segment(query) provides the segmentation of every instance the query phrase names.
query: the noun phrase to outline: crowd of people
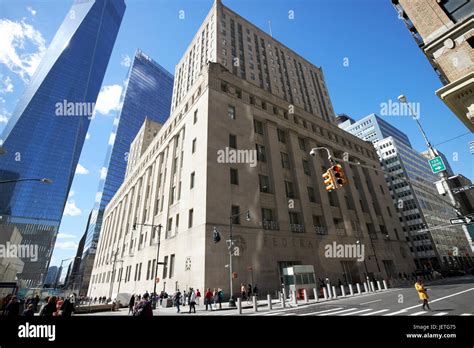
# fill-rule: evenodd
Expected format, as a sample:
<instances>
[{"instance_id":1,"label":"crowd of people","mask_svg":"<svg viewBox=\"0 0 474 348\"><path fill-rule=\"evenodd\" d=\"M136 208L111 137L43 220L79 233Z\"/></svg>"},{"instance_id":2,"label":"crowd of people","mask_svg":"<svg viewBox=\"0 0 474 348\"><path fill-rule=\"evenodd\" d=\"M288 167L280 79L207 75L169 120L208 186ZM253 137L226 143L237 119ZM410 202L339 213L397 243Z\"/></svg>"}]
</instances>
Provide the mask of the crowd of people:
<instances>
[{"instance_id":1,"label":"crowd of people","mask_svg":"<svg viewBox=\"0 0 474 348\"><path fill-rule=\"evenodd\" d=\"M12 317L27 316L33 316L37 314L40 316L71 316L75 311L76 295L72 294L68 297L49 296L45 298L40 308L41 301L39 295L33 297L29 297L24 300L18 299L17 295L9 294L2 299L0 311L2 316Z\"/></svg>"}]
</instances>

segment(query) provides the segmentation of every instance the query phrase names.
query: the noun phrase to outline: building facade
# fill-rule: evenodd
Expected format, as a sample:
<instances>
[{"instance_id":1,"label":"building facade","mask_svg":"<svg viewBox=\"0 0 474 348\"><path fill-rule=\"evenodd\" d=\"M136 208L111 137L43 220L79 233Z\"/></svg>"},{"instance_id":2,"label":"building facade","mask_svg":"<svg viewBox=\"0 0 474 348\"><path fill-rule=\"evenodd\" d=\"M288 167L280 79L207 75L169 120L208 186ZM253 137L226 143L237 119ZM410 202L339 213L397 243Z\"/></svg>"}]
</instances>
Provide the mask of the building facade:
<instances>
[{"instance_id":1,"label":"building facade","mask_svg":"<svg viewBox=\"0 0 474 348\"><path fill-rule=\"evenodd\" d=\"M412 272L414 266L383 176L370 168L380 168L376 153L371 145L343 131L334 125L334 116L321 71L220 3L217 0L176 69L172 113L137 163L127 169L126 179L106 209L88 296L114 296L117 292L140 293L153 291L157 261L157 242L160 235L159 265L157 290L171 292L177 289L219 287L228 295L230 290L229 253L226 243L231 215L243 215L232 219L234 292L238 291L239 283L256 283L263 294L282 288L283 268L293 265L314 265L316 276L350 282L360 282L365 276L392 277L401 272ZM339 159L346 150L352 158L369 166L343 165L350 183L343 189L326 193L321 175L330 165L324 152L313 158L308 152L315 146L327 146ZM252 41L253 62L260 61L260 71L255 67L255 76L261 74L263 79L252 79L249 68L235 68L221 61L222 46L237 44L241 40ZM353 257L331 258L324 251L335 243L365 246L364 262ZM271 75L269 51L278 53L281 65L288 64L283 75ZM214 244L212 236L215 227L222 236L222 241ZM249 55L248 44L241 43L245 60ZM200 65L207 58L217 60ZM290 90L295 104L289 104ZM247 210L250 214L250 222L245 219Z\"/></svg>"},{"instance_id":2,"label":"building facade","mask_svg":"<svg viewBox=\"0 0 474 348\"><path fill-rule=\"evenodd\" d=\"M173 76L141 50L137 50L129 71L120 113L116 121L116 127L112 133L110 140L111 144L102 171L103 178L99 185L96 205L93 210L84 247L80 269L82 282L81 293L86 292L88 287L90 275L93 264L104 212L106 206L124 180L131 143L137 134L145 118L164 123L170 112L172 90L173 86Z\"/></svg>"},{"instance_id":3,"label":"building facade","mask_svg":"<svg viewBox=\"0 0 474 348\"><path fill-rule=\"evenodd\" d=\"M411 252L418 269L437 269L460 268L472 264L472 256L470 244L462 228L450 225L449 219L457 216L447 197L438 194L434 183L439 180L438 176L433 174L426 158L427 154L419 153L411 147L406 135L380 118L372 114L356 122L350 121L340 122L340 127L364 139L372 142L377 151L383 170L390 173L385 176L398 216L403 228L404 237L410 245ZM374 131L369 128L379 123L388 131L375 136L369 136ZM451 176L452 171L446 158L443 154L444 160L448 171ZM452 252L458 250L457 254Z\"/></svg>"},{"instance_id":4,"label":"building facade","mask_svg":"<svg viewBox=\"0 0 474 348\"><path fill-rule=\"evenodd\" d=\"M7 152L1 159L0 179L10 179L9 173L15 173L20 179L31 178L47 178L52 180L52 184L47 185L36 182L18 182L10 192L8 185L4 185L11 198L0 207L0 223L16 225L23 236L22 243L39 246L40 258L37 262L26 261L21 277L30 286L39 286L46 273L67 198L97 98L125 9L124 0L76 0L62 23L18 103L0 139L3 147Z\"/></svg>"},{"instance_id":5,"label":"building facade","mask_svg":"<svg viewBox=\"0 0 474 348\"><path fill-rule=\"evenodd\" d=\"M469 130L474 131L474 95L473 91L474 80L474 2L470 0L443 0L435 1L419 0L391 0L400 17L404 22L418 45L422 50L440 78L444 86L435 92L451 110L464 124Z\"/></svg>"}]
</instances>

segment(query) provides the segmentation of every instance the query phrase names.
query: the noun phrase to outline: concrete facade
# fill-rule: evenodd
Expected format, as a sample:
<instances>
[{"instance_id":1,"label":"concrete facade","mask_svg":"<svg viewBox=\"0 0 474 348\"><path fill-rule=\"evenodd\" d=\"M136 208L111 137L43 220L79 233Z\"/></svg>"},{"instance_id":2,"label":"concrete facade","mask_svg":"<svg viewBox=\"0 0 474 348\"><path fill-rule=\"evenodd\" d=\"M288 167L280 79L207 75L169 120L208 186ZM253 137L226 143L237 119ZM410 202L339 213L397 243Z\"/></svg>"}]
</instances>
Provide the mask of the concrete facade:
<instances>
[{"instance_id":1,"label":"concrete facade","mask_svg":"<svg viewBox=\"0 0 474 348\"><path fill-rule=\"evenodd\" d=\"M153 291L158 235L161 231L159 261L167 264L159 266L157 291L165 290L169 293L191 287L200 289L220 287L229 295L229 252L226 245L231 214L250 212L250 222L242 216L233 225L233 238L239 251L233 258L233 271L238 274L233 283L234 293L238 292L240 283L256 283L262 293L273 293L281 287L283 267L298 264L315 266L316 277L351 282L361 281L366 273L381 279L414 270L414 265L383 176L380 172L354 165L343 164L349 183L342 189L327 194L321 175L330 165L323 151L313 158L309 154L312 147L327 146L338 159L347 151L351 160L380 170L380 165L373 146L345 132L334 125L334 116L321 70L265 34L217 1L178 65L176 71L171 115L138 161L130 168L126 179L106 209L88 296L113 296L117 293L140 293ZM315 87L298 90L291 80L293 104L289 104L290 96L284 82L278 89L264 85L229 65L211 61L200 64L202 47L208 47L208 58L219 60L217 52L221 52L220 26L224 20L229 24L233 20L236 31L259 33L265 46L291 56L295 67L302 67L295 80ZM331 258L324 252L333 242L351 245L360 244L365 246L365 262L359 262L353 257ZM213 243L212 232L215 227L223 237L220 243ZM222 160L222 151L241 150ZM259 158L256 163L249 159L256 152ZM133 229L135 223L153 225L157 228L139 225ZM202 37L212 41L202 44Z\"/></svg>"}]
</instances>

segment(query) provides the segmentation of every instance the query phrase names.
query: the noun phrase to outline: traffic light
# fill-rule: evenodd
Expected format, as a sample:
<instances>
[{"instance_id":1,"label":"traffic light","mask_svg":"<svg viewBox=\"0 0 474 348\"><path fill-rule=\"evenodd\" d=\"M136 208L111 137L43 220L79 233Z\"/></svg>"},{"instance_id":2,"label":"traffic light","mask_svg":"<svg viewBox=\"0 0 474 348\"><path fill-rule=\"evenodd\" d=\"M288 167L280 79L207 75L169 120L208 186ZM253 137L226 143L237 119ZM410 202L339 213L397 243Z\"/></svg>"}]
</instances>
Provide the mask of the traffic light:
<instances>
[{"instance_id":1,"label":"traffic light","mask_svg":"<svg viewBox=\"0 0 474 348\"><path fill-rule=\"evenodd\" d=\"M322 176L324 180L324 184L326 189L326 191L330 192L336 188L334 182L333 174L331 170L333 168L331 168L327 170Z\"/></svg>"},{"instance_id":2,"label":"traffic light","mask_svg":"<svg viewBox=\"0 0 474 348\"><path fill-rule=\"evenodd\" d=\"M213 230L213 239L214 243L218 243L221 239L219 232L218 232L216 227L214 227Z\"/></svg>"},{"instance_id":3,"label":"traffic light","mask_svg":"<svg viewBox=\"0 0 474 348\"><path fill-rule=\"evenodd\" d=\"M336 189L344 186L347 182L342 166L339 164L335 164L337 165L332 166L330 170L332 170Z\"/></svg>"}]
</instances>

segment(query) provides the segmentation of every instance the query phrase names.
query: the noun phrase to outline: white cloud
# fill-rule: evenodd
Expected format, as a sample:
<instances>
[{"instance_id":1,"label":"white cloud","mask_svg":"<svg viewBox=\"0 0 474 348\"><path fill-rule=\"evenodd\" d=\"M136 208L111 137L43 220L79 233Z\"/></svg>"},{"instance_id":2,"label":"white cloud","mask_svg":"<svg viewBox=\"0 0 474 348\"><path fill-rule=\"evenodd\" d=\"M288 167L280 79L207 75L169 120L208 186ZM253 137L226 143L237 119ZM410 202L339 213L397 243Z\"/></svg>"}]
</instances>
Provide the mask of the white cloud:
<instances>
[{"instance_id":1,"label":"white cloud","mask_svg":"<svg viewBox=\"0 0 474 348\"><path fill-rule=\"evenodd\" d=\"M117 116L115 119L114 117L113 125L116 126L119 124L119 119Z\"/></svg>"},{"instance_id":2,"label":"white cloud","mask_svg":"<svg viewBox=\"0 0 474 348\"><path fill-rule=\"evenodd\" d=\"M36 70L46 49L45 40L40 32L31 25L25 23L24 19L20 22L16 22L6 19L0 19L0 63L5 65L11 71L21 77L26 83ZM25 47L31 47L32 44L34 48L33 52L27 52Z\"/></svg>"},{"instance_id":3,"label":"white cloud","mask_svg":"<svg viewBox=\"0 0 474 348\"><path fill-rule=\"evenodd\" d=\"M57 238L58 239L71 239L76 238L76 236L71 234L62 233L58 233Z\"/></svg>"},{"instance_id":4,"label":"white cloud","mask_svg":"<svg viewBox=\"0 0 474 348\"><path fill-rule=\"evenodd\" d=\"M110 135L108 143L108 145L113 145L115 141L116 135L117 134L112 132Z\"/></svg>"},{"instance_id":5,"label":"white cloud","mask_svg":"<svg viewBox=\"0 0 474 348\"><path fill-rule=\"evenodd\" d=\"M70 190L68 196L68 198L70 198L74 196L75 192L74 190Z\"/></svg>"},{"instance_id":6,"label":"white cloud","mask_svg":"<svg viewBox=\"0 0 474 348\"><path fill-rule=\"evenodd\" d=\"M98 96L94 111L99 113L103 115L108 115L111 111L115 111L120 110L121 106L120 99L122 91L122 86L115 84L117 85L110 85L102 87L100 92Z\"/></svg>"},{"instance_id":7,"label":"white cloud","mask_svg":"<svg viewBox=\"0 0 474 348\"><path fill-rule=\"evenodd\" d=\"M4 93L9 93L13 92L14 87L11 80L10 76L5 76L7 77L3 78L3 75L0 75L1 80L1 84L0 93L6 94Z\"/></svg>"},{"instance_id":8,"label":"white cloud","mask_svg":"<svg viewBox=\"0 0 474 348\"><path fill-rule=\"evenodd\" d=\"M95 202L98 203L101 201L102 196L102 192L98 192L96 193Z\"/></svg>"},{"instance_id":9,"label":"white cloud","mask_svg":"<svg viewBox=\"0 0 474 348\"><path fill-rule=\"evenodd\" d=\"M107 168L103 167L102 167L100 171L100 179L102 180L106 178L107 172Z\"/></svg>"},{"instance_id":10,"label":"white cloud","mask_svg":"<svg viewBox=\"0 0 474 348\"><path fill-rule=\"evenodd\" d=\"M88 132L87 131L85 139L88 140L90 139L90 133Z\"/></svg>"},{"instance_id":11,"label":"white cloud","mask_svg":"<svg viewBox=\"0 0 474 348\"><path fill-rule=\"evenodd\" d=\"M29 11L31 15L34 16L37 14L37 11L35 10L30 6L27 7L28 13Z\"/></svg>"},{"instance_id":12,"label":"white cloud","mask_svg":"<svg viewBox=\"0 0 474 348\"><path fill-rule=\"evenodd\" d=\"M79 163L78 164L76 168L75 174L81 175L85 175L89 173L89 170L84 167Z\"/></svg>"},{"instance_id":13,"label":"white cloud","mask_svg":"<svg viewBox=\"0 0 474 348\"><path fill-rule=\"evenodd\" d=\"M72 200L67 201L64 212L65 217L66 216L77 216L81 214L82 212L76 205L74 200L70 199Z\"/></svg>"},{"instance_id":14,"label":"white cloud","mask_svg":"<svg viewBox=\"0 0 474 348\"><path fill-rule=\"evenodd\" d=\"M122 55L122 60L120 64L125 67L130 67L131 63L131 58L127 55Z\"/></svg>"},{"instance_id":15,"label":"white cloud","mask_svg":"<svg viewBox=\"0 0 474 348\"><path fill-rule=\"evenodd\" d=\"M7 123L9 118L10 117L4 114L2 115L0 115L0 124L3 123Z\"/></svg>"},{"instance_id":16,"label":"white cloud","mask_svg":"<svg viewBox=\"0 0 474 348\"><path fill-rule=\"evenodd\" d=\"M55 249L62 250L73 250L77 249L78 245L77 243L70 241L66 242L57 242L55 245Z\"/></svg>"}]
</instances>

